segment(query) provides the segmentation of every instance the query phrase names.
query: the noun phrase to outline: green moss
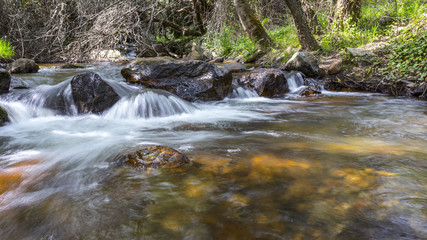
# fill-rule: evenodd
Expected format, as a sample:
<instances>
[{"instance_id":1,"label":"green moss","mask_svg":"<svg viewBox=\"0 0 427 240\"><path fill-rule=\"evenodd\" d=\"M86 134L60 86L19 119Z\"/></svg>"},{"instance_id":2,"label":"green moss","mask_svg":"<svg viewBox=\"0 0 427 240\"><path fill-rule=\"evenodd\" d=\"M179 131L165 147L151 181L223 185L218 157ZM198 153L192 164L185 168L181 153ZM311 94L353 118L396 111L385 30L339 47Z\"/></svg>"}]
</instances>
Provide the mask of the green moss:
<instances>
[{"instance_id":1,"label":"green moss","mask_svg":"<svg viewBox=\"0 0 427 240\"><path fill-rule=\"evenodd\" d=\"M6 121L7 123L9 119L8 118L8 114L1 106L0 109L0 126L4 124Z\"/></svg>"}]
</instances>

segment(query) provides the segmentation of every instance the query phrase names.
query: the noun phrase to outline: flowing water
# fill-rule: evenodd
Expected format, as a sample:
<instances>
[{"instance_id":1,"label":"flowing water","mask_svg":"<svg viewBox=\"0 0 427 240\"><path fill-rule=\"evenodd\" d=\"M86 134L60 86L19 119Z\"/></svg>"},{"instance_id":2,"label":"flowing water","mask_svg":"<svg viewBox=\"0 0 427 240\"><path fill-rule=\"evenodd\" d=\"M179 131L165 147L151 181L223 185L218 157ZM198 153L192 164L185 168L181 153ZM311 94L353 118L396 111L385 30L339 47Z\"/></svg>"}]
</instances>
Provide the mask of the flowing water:
<instances>
[{"instance_id":1,"label":"flowing water","mask_svg":"<svg viewBox=\"0 0 427 240\"><path fill-rule=\"evenodd\" d=\"M242 89L236 89L230 98L219 102L189 103L163 91L154 91L126 85L120 74L120 66L105 64L81 70L64 70L43 67L40 73L20 76L38 87L26 90L15 90L9 94L0 96L0 105L9 111L11 122L0 128L0 239L427 239L427 102L366 93L340 93L323 91L322 95L306 98L290 94L280 99L265 99ZM70 93L69 80L75 75L85 71L95 71L110 83L122 97L119 102L101 115L77 115ZM128 167L116 167L112 159L120 152L142 144L157 144L170 146L188 155L194 164L185 169L142 172ZM49 110L55 96L59 96L67 107L61 112ZM303 83L297 77L288 84L295 90Z\"/></svg>"}]
</instances>

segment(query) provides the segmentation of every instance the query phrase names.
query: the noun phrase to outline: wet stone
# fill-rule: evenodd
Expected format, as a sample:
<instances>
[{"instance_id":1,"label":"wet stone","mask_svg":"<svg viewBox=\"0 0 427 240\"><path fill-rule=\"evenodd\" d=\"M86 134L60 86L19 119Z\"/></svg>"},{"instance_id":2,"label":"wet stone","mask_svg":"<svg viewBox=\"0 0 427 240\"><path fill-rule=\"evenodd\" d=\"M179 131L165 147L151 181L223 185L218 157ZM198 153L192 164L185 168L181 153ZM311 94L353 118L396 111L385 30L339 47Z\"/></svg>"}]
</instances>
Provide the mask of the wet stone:
<instances>
[{"instance_id":1,"label":"wet stone","mask_svg":"<svg viewBox=\"0 0 427 240\"><path fill-rule=\"evenodd\" d=\"M181 167L190 163L190 161L185 155L181 153L176 150L166 146L148 145L143 145L130 150L128 150L118 154L115 159L115 161L119 166L124 165L129 165L137 169L147 170L154 168L177 168Z\"/></svg>"}]
</instances>

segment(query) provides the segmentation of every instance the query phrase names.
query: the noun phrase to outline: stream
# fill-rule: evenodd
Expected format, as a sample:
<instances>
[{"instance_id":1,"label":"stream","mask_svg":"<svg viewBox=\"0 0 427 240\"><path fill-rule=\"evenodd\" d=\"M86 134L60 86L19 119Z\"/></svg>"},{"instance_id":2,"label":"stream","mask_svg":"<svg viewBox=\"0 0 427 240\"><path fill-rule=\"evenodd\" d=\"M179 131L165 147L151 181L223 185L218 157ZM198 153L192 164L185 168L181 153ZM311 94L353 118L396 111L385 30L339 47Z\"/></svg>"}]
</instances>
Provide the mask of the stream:
<instances>
[{"instance_id":1,"label":"stream","mask_svg":"<svg viewBox=\"0 0 427 240\"><path fill-rule=\"evenodd\" d=\"M228 99L216 102L190 103L166 92L149 90L127 85L119 73L123 66L111 64L90 65L86 69L63 70L53 66L43 68L36 74L18 75L34 87L27 89L15 89L11 93L0 95L0 105L9 112L11 122L0 128L0 239L286 239L427 239L427 102L372 93L322 91L322 95L303 97L291 93L280 99L262 98L238 88ZM121 98L112 108L99 115L78 115L72 105L62 115L43 107L54 96L62 92L65 101L71 101L69 82L73 76L86 71L96 72L114 88ZM115 167L113 159L119 152L144 144L167 145L187 155L195 164L183 169L163 169L144 172L127 167ZM288 84L294 89L300 86L301 82L296 81Z\"/></svg>"}]
</instances>

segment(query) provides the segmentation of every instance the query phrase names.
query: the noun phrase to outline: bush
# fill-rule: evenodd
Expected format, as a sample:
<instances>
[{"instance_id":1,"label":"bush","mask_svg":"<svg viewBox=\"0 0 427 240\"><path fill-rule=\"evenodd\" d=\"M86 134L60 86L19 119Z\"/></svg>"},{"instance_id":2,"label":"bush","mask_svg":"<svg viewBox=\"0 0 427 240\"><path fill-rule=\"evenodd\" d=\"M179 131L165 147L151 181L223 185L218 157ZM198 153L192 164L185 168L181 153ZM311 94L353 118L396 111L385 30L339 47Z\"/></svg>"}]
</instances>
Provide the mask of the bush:
<instances>
[{"instance_id":1,"label":"bush","mask_svg":"<svg viewBox=\"0 0 427 240\"><path fill-rule=\"evenodd\" d=\"M394 39L389 47L389 60L386 68L383 71L389 73L392 78L413 78L419 81L423 81L427 79L427 16L412 20L410 24Z\"/></svg>"},{"instance_id":2,"label":"bush","mask_svg":"<svg viewBox=\"0 0 427 240\"><path fill-rule=\"evenodd\" d=\"M15 52L13 47L10 43L10 42L3 38L0 38L0 59L4 59L8 60L12 58L14 56Z\"/></svg>"}]
</instances>

